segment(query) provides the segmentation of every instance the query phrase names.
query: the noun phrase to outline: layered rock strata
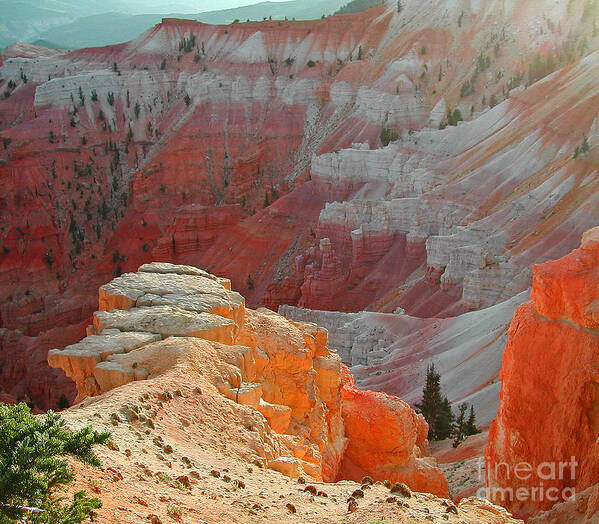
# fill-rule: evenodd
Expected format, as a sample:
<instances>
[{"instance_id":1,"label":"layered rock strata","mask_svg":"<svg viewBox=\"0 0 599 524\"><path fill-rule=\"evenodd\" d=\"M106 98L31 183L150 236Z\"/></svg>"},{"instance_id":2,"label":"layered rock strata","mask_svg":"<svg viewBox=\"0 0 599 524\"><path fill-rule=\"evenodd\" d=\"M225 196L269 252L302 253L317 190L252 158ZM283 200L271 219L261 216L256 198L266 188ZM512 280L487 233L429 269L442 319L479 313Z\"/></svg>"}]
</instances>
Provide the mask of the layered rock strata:
<instances>
[{"instance_id":1,"label":"layered rock strata","mask_svg":"<svg viewBox=\"0 0 599 524\"><path fill-rule=\"evenodd\" d=\"M190 266L153 263L141 266L138 272L124 274L100 288L100 310L94 314L94 324L88 328L88 336L76 344L48 352L49 365L62 369L76 382L79 402L140 381L155 381L175 369L188 368L192 378L200 372L198 387L211 389L223 405L249 407L254 419L262 421L262 432L252 446L253 452L265 465L290 477L309 476L317 480L360 479L368 474L375 479L405 482L415 490L447 495L447 484L443 475L427 455L427 426L423 418L396 397L357 389L350 374L335 351L327 349L327 331L311 323L295 323L267 310L246 310L243 297L230 289L230 282ZM199 372L195 365L203 366L206 370Z\"/></svg>"}]
</instances>

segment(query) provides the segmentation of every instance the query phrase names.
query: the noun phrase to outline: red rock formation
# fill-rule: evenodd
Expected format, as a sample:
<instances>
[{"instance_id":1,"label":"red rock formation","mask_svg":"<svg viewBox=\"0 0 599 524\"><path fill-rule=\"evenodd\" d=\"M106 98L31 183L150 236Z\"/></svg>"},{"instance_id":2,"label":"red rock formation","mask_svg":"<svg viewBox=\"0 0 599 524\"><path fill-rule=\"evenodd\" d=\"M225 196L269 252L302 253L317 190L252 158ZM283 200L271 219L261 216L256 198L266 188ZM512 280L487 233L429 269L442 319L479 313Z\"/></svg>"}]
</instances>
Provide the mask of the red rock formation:
<instances>
[{"instance_id":1,"label":"red rock formation","mask_svg":"<svg viewBox=\"0 0 599 524\"><path fill-rule=\"evenodd\" d=\"M444 497L448 496L447 481L434 462L418 459L428 455L428 426L422 416L417 414L405 403L396 397L377 392L358 390L348 369L343 366L343 416L347 446L337 474L337 478L359 481L366 475L381 481L388 479L392 482L403 482L418 491L430 492Z\"/></svg>"},{"instance_id":2,"label":"red rock formation","mask_svg":"<svg viewBox=\"0 0 599 524\"><path fill-rule=\"evenodd\" d=\"M529 516L599 482L599 418L597 407L599 400L599 374L597 368L599 356L599 319L597 315L599 300L599 227L586 233L579 248L561 259L534 267L532 301L524 304L517 310L511 326L501 372L502 388L498 415L490 430L489 445L486 451L487 480L492 498L522 516ZM522 496L514 495L501 500L501 489L522 490Z\"/></svg>"}]
</instances>

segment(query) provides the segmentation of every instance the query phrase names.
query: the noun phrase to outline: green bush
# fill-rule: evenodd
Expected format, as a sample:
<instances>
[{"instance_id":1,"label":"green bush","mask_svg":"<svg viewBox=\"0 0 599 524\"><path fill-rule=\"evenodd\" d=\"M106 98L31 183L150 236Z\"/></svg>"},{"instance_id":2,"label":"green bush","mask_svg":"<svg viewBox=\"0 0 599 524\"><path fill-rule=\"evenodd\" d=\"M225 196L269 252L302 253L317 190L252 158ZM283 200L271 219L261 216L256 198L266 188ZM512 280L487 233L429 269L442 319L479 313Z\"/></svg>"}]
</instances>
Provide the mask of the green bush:
<instances>
[{"instance_id":1,"label":"green bush","mask_svg":"<svg viewBox=\"0 0 599 524\"><path fill-rule=\"evenodd\" d=\"M387 127L383 127L380 136L381 142L385 147L389 145L389 143L395 141L399 139L398 133L394 130Z\"/></svg>"},{"instance_id":2,"label":"green bush","mask_svg":"<svg viewBox=\"0 0 599 524\"><path fill-rule=\"evenodd\" d=\"M88 464L98 467L102 464L92 449L95 445L108 443L109 433L97 433L89 426L71 433L59 415L51 411L45 416L34 416L28 406L22 403L14 406L0 405L0 523L5 524L21 521L49 524L75 524L94 518L95 510L102 506L100 500L88 497L84 491L76 492L70 502L64 495L65 487L74 480L74 474L65 457L72 456Z\"/></svg>"}]
</instances>

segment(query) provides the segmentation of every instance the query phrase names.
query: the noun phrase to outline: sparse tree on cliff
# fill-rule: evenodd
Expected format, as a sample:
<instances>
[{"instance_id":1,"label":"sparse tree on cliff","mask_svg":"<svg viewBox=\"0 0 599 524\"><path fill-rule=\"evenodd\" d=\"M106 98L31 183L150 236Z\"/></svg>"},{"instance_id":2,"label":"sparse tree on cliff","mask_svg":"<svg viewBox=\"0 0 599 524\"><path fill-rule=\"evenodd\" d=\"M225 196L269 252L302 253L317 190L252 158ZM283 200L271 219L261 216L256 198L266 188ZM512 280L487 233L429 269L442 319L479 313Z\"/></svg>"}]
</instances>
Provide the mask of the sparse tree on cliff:
<instances>
[{"instance_id":1,"label":"sparse tree on cliff","mask_svg":"<svg viewBox=\"0 0 599 524\"><path fill-rule=\"evenodd\" d=\"M434 364L431 364L427 369L426 383L423 392L423 398L421 403L416 404L416 408L420 411L429 425L429 439L434 438L434 432L432 423L437 417L442 399L440 392L440 377L435 370Z\"/></svg>"},{"instance_id":2,"label":"sparse tree on cliff","mask_svg":"<svg viewBox=\"0 0 599 524\"><path fill-rule=\"evenodd\" d=\"M448 397L443 397L439 412L436 419L433 424L434 434L434 440L443 440L451 437L454 430L454 424L455 420Z\"/></svg>"},{"instance_id":3,"label":"sparse tree on cliff","mask_svg":"<svg viewBox=\"0 0 599 524\"><path fill-rule=\"evenodd\" d=\"M2 524L23 521L40 524L76 524L94 516L94 511L101 506L100 500L88 497L83 490L74 494L72 502L68 502L62 494L66 485L73 481L74 474L65 457L71 456L93 466L101 466L100 461L93 451L94 445L107 443L110 434L94 432L90 426L74 432L67 430L64 422L58 414L50 412L43 417L35 417L26 404L20 404L15 406L7 405L0 406L0 520Z\"/></svg>"},{"instance_id":4,"label":"sparse tree on cliff","mask_svg":"<svg viewBox=\"0 0 599 524\"><path fill-rule=\"evenodd\" d=\"M468 407L466 403L460 405L460 412L456 421L455 425L453 446L456 447L469 436L480 433L480 430L476 426L476 416L473 405L470 405L470 410L468 418L466 420L466 414Z\"/></svg>"},{"instance_id":5,"label":"sparse tree on cliff","mask_svg":"<svg viewBox=\"0 0 599 524\"><path fill-rule=\"evenodd\" d=\"M476 415L473 407L471 404L470 409L469 417L466 423L465 431L467 436L481 433L481 430L478 429L476 425Z\"/></svg>"},{"instance_id":6,"label":"sparse tree on cliff","mask_svg":"<svg viewBox=\"0 0 599 524\"><path fill-rule=\"evenodd\" d=\"M427 369L427 373L426 384L423 390L423 401L415 406L422 414L429 425L429 440L442 440L448 438L452 435L454 427L454 418L448 398L442 396L440 382L440 376L436 371L433 363Z\"/></svg>"},{"instance_id":7,"label":"sparse tree on cliff","mask_svg":"<svg viewBox=\"0 0 599 524\"><path fill-rule=\"evenodd\" d=\"M466 423L467 425L466 417L467 405L464 403L459 406L459 414L457 418L455 423L454 436L454 441L453 446L456 447L466 438Z\"/></svg>"}]
</instances>

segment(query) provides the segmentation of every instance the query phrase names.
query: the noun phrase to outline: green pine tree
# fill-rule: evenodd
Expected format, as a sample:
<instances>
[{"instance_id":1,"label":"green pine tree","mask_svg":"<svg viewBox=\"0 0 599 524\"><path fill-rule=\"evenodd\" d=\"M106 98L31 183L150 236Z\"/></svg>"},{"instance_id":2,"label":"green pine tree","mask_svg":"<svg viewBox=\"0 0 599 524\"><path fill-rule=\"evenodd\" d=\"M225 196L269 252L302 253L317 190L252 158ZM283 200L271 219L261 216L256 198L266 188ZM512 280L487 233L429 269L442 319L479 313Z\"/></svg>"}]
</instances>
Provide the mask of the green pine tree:
<instances>
[{"instance_id":1,"label":"green pine tree","mask_svg":"<svg viewBox=\"0 0 599 524\"><path fill-rule=\"evenodd\" d=\"M464 403L459 406L459 414L457 418L455 423L454 434L454 440L453 447L456 447L465 439L466 435L465 431L467 422L466 417L467 405Z\"/></svg>"},{"instance_id":2,"label":"green pine tree","mask_svg":"<svg viewBox=\"0 0 599 524\"><path fill-rule=\"evenodd\" d=\"M72 502L68 502L64 496L65 486L73 481L74 474L65 457L70 456L94 466L101 466L100 461L93 451L94 445L107 443L110 434L94 432L90 426L74 432L69 431L59 415L51 411L42 417L35 417L27 405L0 405L0 523L5 524L23 521L39 524L78 524L93 516L101 504L100 500L88 497L82 490L74 494Z\"/></svg>"},{"instance_id":3,"label":"green pine tree","mask_svg":"<svg viewBox=\"0 0 599 524\"><path fill-rule=\"evenodd\" d=\"M590 149L589 140L588 142L588 138L585 134L581 147L581 151L586 154Z\"/></svg>"},{"instance_id":4,"label":"green pine tree","mask_svg":"<svg viewBox=\"0 0 599 524\"><path fill-rule=\"evenodd\" d=\"M427 369L426 384L423 390L423 398L421 404L416 404L416 408L421 412L429 426L428 438L431 440L435 438L435 429L434 424L439 414L443 400L441 396L440 383L440 376L436 371L433 363Z\"/></svg>"},{"instance_id":5,"label":"green pine tree","mask_svg":"<svg viewBox=\"0 0 599 524\"><path fill-rule=\"evenodd\" d=\"M476 425L476 416L473 405L470 406L470 411L468 419L466 423L465 430L465 434L468 436L481 433L481 430L478 429Z\"/></svg>"},{"instance_id":6,"label":"green pine tree","mask_svg":"<svg viewBox=\"0 0 599 524\"><path fill-rule=\"evenodd\" d=\"M454 432L455 418L453 414L449 400L445 397L444 397L440 407L439 413L434 423L434 440L444 440L450 438Z\"/></svg>"},{"instance_id":7,"label":"green pine tree","mask_svg":"<svg viewBox=\"0 0 599 524\"><path fill-rule=\"evenodd\" d=\"M434 364L431 364L427 369L426 383L423 392L423 401L415 406L424 417L429 426L429 431L428 436L429 440L443 440L451 437L454 431L454 424L455 420L449 400L441 394L440 376L436 371Z\"/></svg>"}]
</instances>

